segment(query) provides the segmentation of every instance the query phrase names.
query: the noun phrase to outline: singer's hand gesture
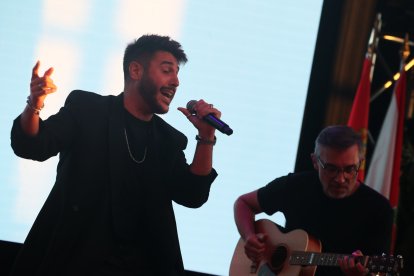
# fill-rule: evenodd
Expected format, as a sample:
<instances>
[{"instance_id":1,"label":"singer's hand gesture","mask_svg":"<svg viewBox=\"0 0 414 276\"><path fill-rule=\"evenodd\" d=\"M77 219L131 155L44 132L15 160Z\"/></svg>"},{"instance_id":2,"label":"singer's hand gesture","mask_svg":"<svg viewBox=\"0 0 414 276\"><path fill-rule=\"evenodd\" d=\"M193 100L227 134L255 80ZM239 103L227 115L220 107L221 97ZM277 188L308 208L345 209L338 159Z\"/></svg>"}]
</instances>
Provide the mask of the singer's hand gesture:
<instances>
[{"instance_id":1,"label":"singer's hand gesture","mask_svg":"<svg viewBox=\"0 0 414 276\"><path fill-rule=\"evenodd\" d=\"M57 88L53 81L51 77L54 69L51 67L44 72L43 76L39 76L40 61L37 61L32 71L32 74L30 86L30 101L33 106L39 108L43 107L44 100L47 95L56 91Z\"/></svg>"},{"instance_id":2,"label":"singer's hand gesture","mask_svg":"<svg viewBox=\"0 0 414 276\"><path fill-rule=\"evenodd\" d=\"M201 99L195 103L192 109L195 113L193 114L186 108L180 107L178 108L193 124L198 130L200 136L207 138L213 138L214 136L215 128L210 125L202 119L207 115L211 114L215 115L219 119L222 113L212 105L208 103Z\"/></svg>"},{"instance_id":3,"label":"singer's hand gesture","mask_svg":"<svg viewBox=\"0 0 414 276\"><path fill-rule=\"evenodd\" d=\"M39 128L39 118L40 110L43 109L45 97L49 94L54 92L58 89L51 78L53 71L52 67L44 72L43 76L39 76L39 72L40 62L38 61L32 69L32 73L30 85L30 94L27 100L27 104L21 116L20 122L23 130L27 135L34 136L38 134Z\"/></svg>"}]
</instances>

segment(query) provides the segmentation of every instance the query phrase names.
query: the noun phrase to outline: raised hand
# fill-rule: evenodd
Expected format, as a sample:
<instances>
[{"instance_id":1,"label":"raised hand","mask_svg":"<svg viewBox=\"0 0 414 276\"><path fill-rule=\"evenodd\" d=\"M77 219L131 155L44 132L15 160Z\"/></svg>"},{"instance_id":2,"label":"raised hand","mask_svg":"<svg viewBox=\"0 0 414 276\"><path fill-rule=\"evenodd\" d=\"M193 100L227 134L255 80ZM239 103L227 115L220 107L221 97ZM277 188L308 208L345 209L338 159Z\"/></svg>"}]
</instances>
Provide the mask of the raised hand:
<instances>
[{"instance_id":1,"label":"raised hand","mask_svg":"<svg viewBox=\"0 0 414 276\"><path fill-rule=\"evenodd\" d=\"M44 101L47 95L56 91L57 88L52 79L51 76L54 70L52 66L44 72L43 76L39 76L40 60L35 65L32 70L32 75L30 85L30 95L28 99L28 103L32 108L40 110L44 106Z\"/></svg>"}]
</instances>

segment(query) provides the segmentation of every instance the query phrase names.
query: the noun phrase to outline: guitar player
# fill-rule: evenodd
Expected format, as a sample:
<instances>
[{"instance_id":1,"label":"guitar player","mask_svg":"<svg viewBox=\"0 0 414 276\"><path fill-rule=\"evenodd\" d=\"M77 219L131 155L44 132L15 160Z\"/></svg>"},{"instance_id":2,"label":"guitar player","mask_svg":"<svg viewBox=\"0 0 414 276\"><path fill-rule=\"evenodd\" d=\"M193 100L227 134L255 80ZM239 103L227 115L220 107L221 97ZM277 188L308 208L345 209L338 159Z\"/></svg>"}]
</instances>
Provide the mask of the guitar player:
<instances>
[{"instance_id":1,"label":"guitar player","mask_svg":"<svg viewBox=\"0 0 414 276\"><path fill-rule=\"evenodd\" d=\"M338 260L338 266L317 266L315 275L368 275L369 271L366 266L355 260L355 255L379 255L389 252L393 217L392 209L387 199L374 190L360 182L357 178L362 159L362 144L360 135L347 126L329 126L322 130L315 141L315 148L310 157L315 170L306 172L292 173L277 178L259 189L240 196L234 204L234 213L236 225L244 243L244 251L253 264L260 264L265 252L267 234L255 232L255 215L263 212L270 216L279 211L284 214L286 221L283 231L288 232L297 229L301 229L321 242L322 252L329 252L349 255Z\"/></svg>"}]
</instances>

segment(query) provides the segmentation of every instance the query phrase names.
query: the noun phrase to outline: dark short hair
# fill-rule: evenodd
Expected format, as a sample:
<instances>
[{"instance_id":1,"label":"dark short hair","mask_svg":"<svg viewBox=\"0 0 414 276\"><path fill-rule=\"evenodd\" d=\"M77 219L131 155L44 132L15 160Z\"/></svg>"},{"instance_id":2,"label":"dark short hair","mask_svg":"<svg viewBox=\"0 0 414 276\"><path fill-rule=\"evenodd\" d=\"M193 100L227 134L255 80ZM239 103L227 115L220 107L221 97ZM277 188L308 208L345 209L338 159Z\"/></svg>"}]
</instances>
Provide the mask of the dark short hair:
<instances>
[{"instance_id":1,"label":"dark short hair","mask_svg":"<svg viewBox=\"0 0 414 276\"><path fill-rule=\"evenodd\" d=\"M358 146L360 157L362 153L362 141L361 136L358 132L354 131L351 127L343 125L336 125L334 126L329 126L323 129L319 134L315 141L315 153L319 155L319 147L321 146L340 150L344 150L354 145Z\"/></svg>"},{"instance_id":2,"label":"dark short hair","mask_svg":"<svg viewBox=\"0 0 414 276\"><path fill-rule=\"evenodd\" d=\"M123 64L124 78L126 81L129 77L129 64L133 61L140 61L145 67L150 60L156 51L165 51L171 53L177 60L178 64L183 64L187 62L187 57L182 48L181 44L168 36L152 35L144 35L134 41L127 46L124 53Z\"/></svg>"}]
</instances>

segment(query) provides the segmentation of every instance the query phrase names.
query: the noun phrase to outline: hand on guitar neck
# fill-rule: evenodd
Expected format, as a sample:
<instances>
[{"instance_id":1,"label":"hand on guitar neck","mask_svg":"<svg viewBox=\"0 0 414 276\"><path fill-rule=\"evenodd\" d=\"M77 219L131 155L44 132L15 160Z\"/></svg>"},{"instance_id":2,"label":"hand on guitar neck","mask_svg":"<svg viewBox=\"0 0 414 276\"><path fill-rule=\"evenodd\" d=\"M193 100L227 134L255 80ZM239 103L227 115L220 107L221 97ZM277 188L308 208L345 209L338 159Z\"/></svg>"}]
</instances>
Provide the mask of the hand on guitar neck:
<instances>
[{"instance_id":1,"label":"hand on guitar neck","mask_svg":"<svg viewBox=\"0 0 414 276\"><path fill-rule=\"evenodd\" d=\"M363 256L362 252L360 250L356 250L358 251L353 252L351 256L345 255L341 258L338 259L338 264L341 269L346 276L356 276L360 275L363 276L368 274L370 270L366 267L368 260L368 258L362 258Z\"/></svg>"}]
</instances>

